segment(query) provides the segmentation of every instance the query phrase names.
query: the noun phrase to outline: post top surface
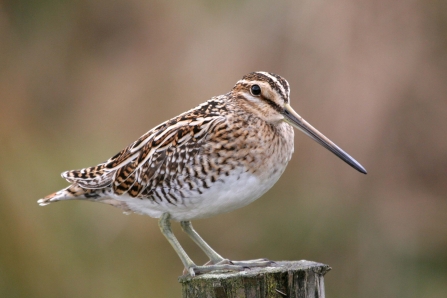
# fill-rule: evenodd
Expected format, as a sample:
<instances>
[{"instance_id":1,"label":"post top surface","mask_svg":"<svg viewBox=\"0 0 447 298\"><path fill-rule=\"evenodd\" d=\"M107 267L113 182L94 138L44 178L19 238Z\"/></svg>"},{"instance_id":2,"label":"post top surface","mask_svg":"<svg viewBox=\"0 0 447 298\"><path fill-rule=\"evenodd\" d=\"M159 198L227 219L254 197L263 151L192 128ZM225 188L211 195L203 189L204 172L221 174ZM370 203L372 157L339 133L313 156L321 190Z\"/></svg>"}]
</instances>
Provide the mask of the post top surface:
<instances>
[{"instance_id":1,"label":"post top surface","mask_svg":"<svg viewBox=\"0 0 447 298\"><path fill-rule=\"evenodd\" d=\"M276 261L276 266L266 267L259 267L248 269L244 271L235 272L233 271L225 271L209 273L197 276L193 278L189 276L183 276L179 277L179 282L186 282L193 279L195 280L199 279L206 280L210 280L217 279L221 281L227 279L238 277L251 277L259 275L259 274L274 273L285 271L305 271L310 269L317 273L324 275L326 273L332 269L328 265L311 261L303 260L298 261Z\"/></svg>"}]
</instances>

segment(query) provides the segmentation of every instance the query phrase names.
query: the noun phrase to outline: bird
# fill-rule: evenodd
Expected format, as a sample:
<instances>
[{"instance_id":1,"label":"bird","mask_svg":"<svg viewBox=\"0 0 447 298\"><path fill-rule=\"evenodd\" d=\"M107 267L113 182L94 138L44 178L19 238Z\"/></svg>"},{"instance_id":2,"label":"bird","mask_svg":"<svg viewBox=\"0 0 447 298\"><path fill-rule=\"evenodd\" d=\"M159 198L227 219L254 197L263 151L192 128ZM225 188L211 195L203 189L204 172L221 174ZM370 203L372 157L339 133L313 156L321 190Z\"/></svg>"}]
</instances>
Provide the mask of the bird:
<instances>
[{"instance_id":1,"label":"bird","mask_svg":"<svg viewBox=\"0 0 447 298\"><path fill-rule=\"evenodd\" d=\"M81 200L104 203L120 208L126 213L135 213L157 218L161 231L178 255L184 266L186 275L193 276L219 270L240 271L255 267L271 266L273 262L267 259L235 261L224 258L209 246L193 228L191 220L210 217L246 206L260 197L274 185L283 173L294 152L294 128L298 129L363 174L367 173L364 167L302 118L290 105L290 84L282 77L271 72L257 71L243 76L228 93L214 97L192 109L164 122L147 132L127 147L106 161L93 167L63 172L61 176L71 184L67 187L38 200L41 206L64 200ZM171 221L180 222L182 229L210 259L204 266L196 265L186 253L172 232Z\"/></svg>"}]
</instances>

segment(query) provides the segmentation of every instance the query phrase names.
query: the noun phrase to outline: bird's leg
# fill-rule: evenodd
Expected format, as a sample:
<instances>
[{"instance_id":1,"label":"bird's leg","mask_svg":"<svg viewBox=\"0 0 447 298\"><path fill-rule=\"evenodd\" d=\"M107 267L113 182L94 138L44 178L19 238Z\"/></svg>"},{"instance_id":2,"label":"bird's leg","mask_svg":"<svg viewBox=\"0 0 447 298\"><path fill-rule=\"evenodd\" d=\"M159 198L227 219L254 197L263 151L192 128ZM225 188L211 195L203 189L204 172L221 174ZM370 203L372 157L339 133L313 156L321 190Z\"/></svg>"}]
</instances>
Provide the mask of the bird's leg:
<instances>
[{"instance_id":1,"label":"bird's leg","mask_svg":"<svg viewBox=\"0 0 447 298\"><path fill-rule=\"evenodd\" d=\"M180 223L183 230L202 250L206 255L210 258L211 264L216 264L226 260L221 256L209 246L193 228L191 222L189 221L181 221Z\"/></svg>"},{"instance_id":2,"label":"bird's leg","mask_svg":"<svg viewBox=\"0 0 447 298\"><path fill-rule=\"evenodd\" d=\"M163 213L159 220L159 226L162 233L166 238L180 258L183 264L190 274L191 276L195 275L193 268L196 267L195 263L191 260L178 241L172 231L170 221L170 213Z\"/></svg>"},{"instance_id":3,"label":"bird's leg","mask_svg":"<svg viewBox=\"0 0 447 298\"><path fill-rule=\"evenodd\" d=\"M223 265L197 266L189 257L179 243L172 231L170 223L170 213L163 213L159 220L159 226L161 231L166 238L174 249L180 258L188 273L193 277L197 274L205 273L210 272L216 270L225 270L240 271L244 270L245 267L228 264Z\"/></svg>"},{"instance_id":4,"label":"bird's leg","mask_svg":"<svg viewBox=\"0 0 447 298\"><path fill-rule=\"evenodd\" d=\"M193 228L190 221L181 221L181 226L184 232L186 232L191 239L195 242L210 259L210 262L205 265L208 267L215 267L218 271L218 267L222 265L235 265L239 267L247 268L254 267L266 267L275 262L273 262L267 259L260 259L244 261L231 261L222 257L209 246ZM206 265L208 264L213 264L211 265Z\"/></svg>"}]
</instances>

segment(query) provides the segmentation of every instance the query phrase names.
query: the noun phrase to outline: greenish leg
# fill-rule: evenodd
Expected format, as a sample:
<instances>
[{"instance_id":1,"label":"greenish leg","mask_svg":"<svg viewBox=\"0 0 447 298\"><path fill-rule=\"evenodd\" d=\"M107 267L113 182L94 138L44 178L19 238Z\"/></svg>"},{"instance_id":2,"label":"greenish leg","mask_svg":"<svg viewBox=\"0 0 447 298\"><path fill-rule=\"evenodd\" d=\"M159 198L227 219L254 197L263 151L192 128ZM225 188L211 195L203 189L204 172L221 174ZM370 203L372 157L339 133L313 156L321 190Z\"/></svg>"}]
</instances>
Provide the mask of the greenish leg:
<instances>
[{"instance_id":1,"label":"greenish leg","mask_svg":"<svg viewBox=\"0 0 447 298\"><path fill-rule=\"evenodd\" d=\"M222 257L208 245L198 233L194 230L190 221L181 221L180 223L182 228L188 235L202 250L210 259L210 265L205 265L205 267L215 267L217 271L220 266L231 265L235 265L239 267L247 268L256 267L266 267L271 265L275 263L267 259L260 259L244 261L231 261Z\"/></svg>"},{"instance_id":2,"label":"greenish leg","mask_svg":"<svg viewBox=\"0 0 447 298\"><path fill-rule=\"evenodd\" d=\"M190 274L191 276L195 275L193 268L196 267L195 263L191 260L178 241L173 233L171 228L170 217L170 213L163 213L159 220L159 226L161 231L173 248L180 258L183 264Z\"/></svg>"},{"instance_id":3,"label":"greenish leg","mask_svg":"<svg viewBox=\"0 0 447 298\"><path fill-rule=\"evenodd\" d=\"M221 256L210 247L193 228L191 222L189 221L181 221L180 223L183 230L203 251L210 259L211 263L214 264L224 261L224 258Z\"/></svg>"},{"instance_id":4,"label":"greenish leg","mask_svg":"<svg viewBox=\"0 0 447 298\"><path fill-rule=\"evenodd\" d=\"M215 265L197 266L189 257L179 243L172 231L170 223L170 213L164 213L159 220L159 226L161 231L166 238L174 249L180 258L186 269L189 274L193 277L197 274L207 273L215 270L244 271L244 266L240 266L229 263ZM219 256L223 260L218 254L214 252L216 256Z\"/></svg>"}]
</instances>

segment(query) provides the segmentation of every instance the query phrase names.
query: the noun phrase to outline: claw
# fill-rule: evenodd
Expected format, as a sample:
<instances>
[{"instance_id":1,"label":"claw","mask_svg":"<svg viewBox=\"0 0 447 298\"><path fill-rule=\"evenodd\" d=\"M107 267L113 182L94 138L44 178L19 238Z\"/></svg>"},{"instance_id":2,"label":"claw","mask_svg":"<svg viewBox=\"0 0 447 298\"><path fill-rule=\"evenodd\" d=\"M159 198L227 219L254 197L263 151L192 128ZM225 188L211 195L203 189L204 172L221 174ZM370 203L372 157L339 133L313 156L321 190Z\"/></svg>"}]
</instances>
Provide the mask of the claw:
<instances>
[{"instance_id":1,"label":"claw","mask_svg":"<svg viewBox=\"0 0 447 298\"><path fill-rule=\"evenodd\" d=\"M192 267L190 268L188 269L190 270L188 270L191 277L195 277L196 274L194 270L196 268Z\"/></svg>"}]
</instances>

